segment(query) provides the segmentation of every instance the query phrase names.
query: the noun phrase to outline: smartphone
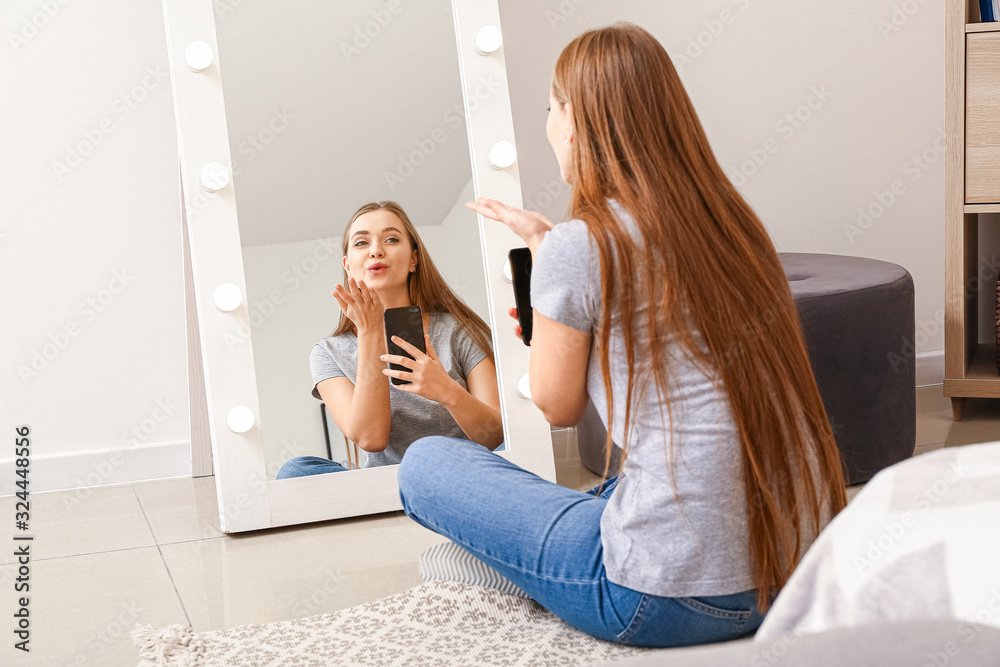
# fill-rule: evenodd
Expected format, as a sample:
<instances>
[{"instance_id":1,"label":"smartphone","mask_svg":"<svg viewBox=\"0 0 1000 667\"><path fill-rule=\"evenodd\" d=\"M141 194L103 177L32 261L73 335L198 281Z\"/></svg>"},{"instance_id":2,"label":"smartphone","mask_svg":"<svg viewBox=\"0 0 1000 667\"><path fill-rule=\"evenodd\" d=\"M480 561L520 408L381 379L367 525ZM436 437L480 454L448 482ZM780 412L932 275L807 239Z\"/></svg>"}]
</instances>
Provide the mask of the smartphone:
<instances>
[{"instance_id":1,"label":"smartphone","mask_svg":"<svg viewBox=\"0 0 1000 667\"><path fill-rule=\"evenodd\" d=\"M384 321L388 354L414 358L410 354L392 341L392 336L397 336L426 353L421 307L415 306L389 308L384 311ZM395 363L389 363L388 367L393 370L410 371L410 369ZM391 382L396 385L410 384L410 381L391 377Z\"/></svg>"},{"instance_id":2,"label":"smartphone","mask_svg":"<svg viewBox=\"0 0 1000 667\"><path fill-rule=\"evenodd\" d=\"M531 253L528 247L511 249L508 254L511 270L518 321L522 331L522 340L525 345L530 345L532 330L532 308L530 300Z\"/></svg>"}]
</instances>

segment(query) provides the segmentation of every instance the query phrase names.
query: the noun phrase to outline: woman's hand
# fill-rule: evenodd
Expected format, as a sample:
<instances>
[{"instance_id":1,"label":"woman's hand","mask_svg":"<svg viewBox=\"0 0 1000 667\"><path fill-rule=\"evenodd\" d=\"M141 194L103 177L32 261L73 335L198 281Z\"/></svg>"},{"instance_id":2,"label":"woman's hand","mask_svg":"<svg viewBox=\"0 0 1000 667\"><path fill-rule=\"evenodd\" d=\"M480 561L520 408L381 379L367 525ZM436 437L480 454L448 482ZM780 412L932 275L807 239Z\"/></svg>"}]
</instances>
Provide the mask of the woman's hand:
<instances>
[{"instance_id":1,"label":"woman's hand","mask_svg":"<svg viewBox=\"0 0 1000 667\"><path fill-rule=\"evenodd\" d=\"M337 299L338 303L347 316L357 327L359 336L365 333L378 332L382 331L384 324L383 319L384 307L376 290L367 286L364 281L356 281L354 277L349 277L350 292L340 284L336 285L332 294Z\"/></svg>"},{"instance_id":2,"label":"woman's hand","mask_svg":"<svg viewBox=\"0 0 1000 667\"><path fill-rule=\"evenodd\" d=\"M500 222L506 225L525 242L533 255L545 234L554 226L543 214L511 207L496 200L480 198L473 202L468 202L466 206L487 218Z\"/></svg>"},{"instance_id":3,"label":"woman's hand","mask_svg":"<svg viewBox=\"0 0 1000 667\"><path fill-rule=\"evenodd\" d=\"M522 334L522 328L519 323L514 327L514 334L518 339L523 341ZM517 311L516 307L512 307L507 310L510 317L511 317L517 322L519 322L518 317Z\"/></svg>"},{"instance_id":4,"label":"woman's hand","mask_svg":"<svg viewBox=\"0 0 1000 667\"><path fill-rule=\"evenodd\" d=\"M383 373L388 376L410 381L411 384L397 385L393 383L392 388L409 393L413 393L446 406L452 402L456 389L461 391L462 387L452 378L437 357L430 342L429 335L425 335L426 355L414 346L397 336L393 336L391 340L415 358L411 359L404 356L386 354L379 357L384 361L400 365L411 370L407 371L384 369Z\"/></svg>"}]
</instances>

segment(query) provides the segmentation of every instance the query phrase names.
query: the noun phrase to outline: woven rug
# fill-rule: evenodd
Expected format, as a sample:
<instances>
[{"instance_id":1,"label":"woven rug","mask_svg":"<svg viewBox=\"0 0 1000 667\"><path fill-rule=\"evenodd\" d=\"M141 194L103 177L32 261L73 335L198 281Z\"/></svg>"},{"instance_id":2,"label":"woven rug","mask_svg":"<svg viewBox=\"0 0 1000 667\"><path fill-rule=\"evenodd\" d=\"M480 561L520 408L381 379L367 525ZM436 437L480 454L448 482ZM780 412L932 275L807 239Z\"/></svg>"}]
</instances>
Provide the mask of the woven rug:
<instances>
[{"instance_id":1,"label":"woven rug","mask_svg":"<svg viewBox=\"0 0 1000 667\"><path fill-rule=\"evenodd\" d=\"M449 581L433 581L383 599L333 613L261 625L246 625L220 631L195 632L177 623L162 629L138 623L131 636L140 650L139 667L161 666L206 667L265 665L352 665L382 667L393 665L478 666L546 666L589 665L647 653L648 649L629 647L598 640L576 630L533 601L491 589Z\"/></svg>"}]
</instances>

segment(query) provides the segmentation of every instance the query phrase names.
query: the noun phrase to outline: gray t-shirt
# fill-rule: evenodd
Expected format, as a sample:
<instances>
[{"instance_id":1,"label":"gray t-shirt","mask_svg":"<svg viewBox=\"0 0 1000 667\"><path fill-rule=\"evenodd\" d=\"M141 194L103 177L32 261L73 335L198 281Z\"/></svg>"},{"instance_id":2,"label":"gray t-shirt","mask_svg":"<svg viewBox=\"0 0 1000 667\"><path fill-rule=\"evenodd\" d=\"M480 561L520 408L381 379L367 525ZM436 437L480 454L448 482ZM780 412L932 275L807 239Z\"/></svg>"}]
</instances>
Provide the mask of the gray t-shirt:
<instances>
[{"instance_id":1,"label":"gray t-shirt","mask_svg":"<svg viewBox=\"0 0 1000 667\"><path fill-rule=\"evenodd\" d=\"M677 597L733 594L753 588L745 496L738 431L720 378L714 372L706 376L689 361L678 343L671 343L666 351L669 394L672 418L660 408L650 370L637 352L637 392L644 384L647 391L634 395L627 456L618 484L601 518L603 559L610 581L652 595ZM601 314L601 285L598 249L582 219L557 224L544 238L533 258L531 298L532 307L550 319L594 335L587 373L587 391L607 428L608 412L596 340ZM613 313L609 359L614 401L614 443L624 442L624 418L628 371L619 313ZM645 306L634 312L633 327L639 350L647 346ZM637 239L637 228L626 210L612 200L612 209ZM671 425L673 429L674 487L667 461Z\"/></svg>"},{"instance_id":2,"label":"gray t-shirt","mask_svg":"<svg viewBox=\"0 0 1000 667\"><path fill-rule=\"evenodd\" d=\"M390 387L391 424L388 445L384 451L367 453L365 468L396 464L400 463L405 449L416 440L424 436L437 435L468 439L445 406L413 393L409 393ZM447 371L464 389L468 390L467 377L473 368L488 356L449 313L430 313L427 333L435 352ZM334 337L327 337L315 344L310 357L310 366L314 385L312 391L314 397L321 398L315 386L320 382L333 377L345 377L356 384L357 371L358 339L353 333L347 333Z\"/></svg>"}]
</instances>

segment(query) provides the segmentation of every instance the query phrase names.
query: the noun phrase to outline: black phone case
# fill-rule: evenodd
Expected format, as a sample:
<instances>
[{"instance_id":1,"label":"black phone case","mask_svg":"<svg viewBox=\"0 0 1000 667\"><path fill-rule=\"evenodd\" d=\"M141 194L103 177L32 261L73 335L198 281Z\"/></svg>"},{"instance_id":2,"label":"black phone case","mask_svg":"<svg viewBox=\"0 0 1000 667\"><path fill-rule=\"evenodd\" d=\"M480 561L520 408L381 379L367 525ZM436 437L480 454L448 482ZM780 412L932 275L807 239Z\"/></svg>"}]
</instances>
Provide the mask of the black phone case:
<instances>
[{"instance_id":1,"label":"black phone case","mask_svg":"<svg viewBox=\"0 0 1000 667\"><path fill-rule=\"evenodd\" d=\"M522 329L522 341L529 346L532 334L532 307L530 301L530 279L532 262L530 249L526 248L516 248L509 251L508 256L511 267L512 280L519 325Z\"/></svg>"},{"instance_id":2,"label":"black phone case","mask_svg":"<svg viewBox=\"0 0 1000 667\"><path fill-rule=\"evenodd\" d=\"M421 309L417 305L385 309L384 314L384 320L388 354L408 357L412 359L411 355L391 340L392 336L397 336L426 353ZM408 372L412 369L391 362L388 367L393 370ZM394 385L410 384L410 381L393 377L389 379Z\"/></svg>"}]
</instances>

